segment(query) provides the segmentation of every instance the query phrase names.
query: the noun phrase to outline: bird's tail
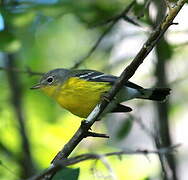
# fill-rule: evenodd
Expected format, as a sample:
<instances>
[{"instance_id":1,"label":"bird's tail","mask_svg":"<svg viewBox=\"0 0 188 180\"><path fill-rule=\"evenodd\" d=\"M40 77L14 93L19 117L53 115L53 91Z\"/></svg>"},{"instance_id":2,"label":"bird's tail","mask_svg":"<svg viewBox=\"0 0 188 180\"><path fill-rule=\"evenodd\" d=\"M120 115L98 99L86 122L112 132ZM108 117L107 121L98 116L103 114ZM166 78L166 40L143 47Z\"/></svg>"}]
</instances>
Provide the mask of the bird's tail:
<instances>
[{"instance_id":1,"label":"bird's tail","mask_svg":"<svg viewBox=\"0 0 188 180\"><path fill-rule=\"evenodd\" d=\"M140 89L140 92L143 94L140 96L136 98L138 98L151 100L160 101L164 101L166 98L170 93L171 89L169 88L152 88L148 89Z\"/></svg>"}]
</instances>

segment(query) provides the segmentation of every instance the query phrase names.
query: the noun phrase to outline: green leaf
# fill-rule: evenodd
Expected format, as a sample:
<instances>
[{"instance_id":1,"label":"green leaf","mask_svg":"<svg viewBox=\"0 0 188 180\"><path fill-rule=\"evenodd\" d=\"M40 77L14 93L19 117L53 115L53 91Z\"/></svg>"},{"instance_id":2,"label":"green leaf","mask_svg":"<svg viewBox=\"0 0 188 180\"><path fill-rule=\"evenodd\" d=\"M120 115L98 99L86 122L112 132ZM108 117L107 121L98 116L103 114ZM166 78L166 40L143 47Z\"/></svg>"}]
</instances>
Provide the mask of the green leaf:
<instances>
[{"instance_id":1,"label":"green leaf","mask_svg":"<svg viewBox=\"0 0 188 180\"><path fill-rule=\"evenodd\" d=\"M129 133L132 128L133 124L133 117L131 116L125 120L121 125L118 131L117 132L117 138L120 140L126 137Z\"/></svg>"},{"instance_id":2,"label":"green leaf","mask_svg":"<svg viewBox=\"0 0 188 180\"><path fill-rule=\"evenodd\" d=\"M77 180L79 176L80 170L79 168L75 169L69 168L63 168L62 170L58 171L54 177L53 176L52 180Z\"/></svg>"}]
</instances>

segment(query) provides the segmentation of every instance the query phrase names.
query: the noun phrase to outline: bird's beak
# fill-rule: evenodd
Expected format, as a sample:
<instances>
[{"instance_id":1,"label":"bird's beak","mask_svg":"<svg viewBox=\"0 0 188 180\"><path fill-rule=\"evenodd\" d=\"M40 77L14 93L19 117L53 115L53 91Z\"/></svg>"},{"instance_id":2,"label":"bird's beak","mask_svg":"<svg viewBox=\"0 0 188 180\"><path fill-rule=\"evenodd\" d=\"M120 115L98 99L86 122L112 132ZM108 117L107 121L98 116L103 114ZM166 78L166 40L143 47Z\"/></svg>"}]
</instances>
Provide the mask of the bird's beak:
<instances>
[{"instance_id":1,"label":"bird's beak","mask_svg":"<svg viewBox=\"0 0 188 180\"><path fill-rule=\"evenodd\" d=\"M30 88L31 89L37 89L41 88L41 84L39 83Z\"/></svg>"}]
</instances>

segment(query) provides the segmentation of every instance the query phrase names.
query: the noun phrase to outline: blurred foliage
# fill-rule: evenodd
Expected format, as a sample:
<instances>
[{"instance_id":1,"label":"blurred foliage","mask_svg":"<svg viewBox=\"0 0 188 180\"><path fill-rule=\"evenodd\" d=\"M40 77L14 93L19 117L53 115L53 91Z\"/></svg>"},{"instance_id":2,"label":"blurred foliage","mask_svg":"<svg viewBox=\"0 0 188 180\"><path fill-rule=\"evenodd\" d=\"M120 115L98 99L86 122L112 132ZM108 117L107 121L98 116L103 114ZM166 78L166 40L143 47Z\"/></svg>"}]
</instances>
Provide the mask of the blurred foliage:
<instances>
[{"instance_id":1,"label":"blurred foliage","mask_svg":"<svg viewBox=\"0 0 188 180\"><path fill-rule=\"evenodd\" d=\"M119 140L124 139L130 132L132 128L133 124L133 122L134 118L131 116L129 116L121 125L121 126L118 130L117 135L116 135Z\"/></svg>"},{"instance_id":2,"label":"blurred foliage","mask_svg":"<svg viewBox=\"0 0 188 180\"><path fill-rule=\"evenodd\" d=\"M53 180L77 180L79 176L79 168L75 169L68 168L64 168L58 172L52 179Z\"/></svg>"},{"instance_id":3,"label":"blurred foliage","mask_svg":"<svg viewBox=\"0 0 188 180\"><path fill-rule=\"evenodd\" d=\"M3 19L0 23L0 67L6 67L6 54L15 53L16 68L21 70L29 68L34 71L43 72L56 68L70 68L82 57L87 53L97 40L108 25L98 26L100 24L122 12L130 2L129 0L52 0L39 0L35 1L31 0L27 0L23 1L3 0L0 5L0 15ZM56 154L62 147L72 136L79 126L81 119L60 108L55 102L38 91L30 91L29 88L39 80L40 76L30 76L27 74L18 73L19 80L22 86L22 107L27 133L31 147L31 156L37 171L41 170L49 166L50 162ZM15 110L11 101L11 92L6 71L0 71L1 90L0 103L0 163L0 179L5 180L13 180L19 178L23 168L20 159L24 150L21 148L22 138L19 132L20 125L15 114ZM100 70L104 69L109 73L119 73L120 68L124 68L125 66L132 57L120 56L123 61L119 62L112 58L115 51L122 51L121 45L126 38L133 38L147 35L148 31L141 32L143 27L150 27L151 23L150 15L151 11L146 6L146 1L137 1L129 16L134 19L138 17L143 26L137 31L132 31L133 26L123 21L119 22L107 35L92 56L85 60L79 68L84 68ZM107 140L89 138L83 141L73 153L73 155L90 152L101 153L120 150L122 145L124 149L131 147L133 141L139 141L138 135L128 144L117 145L117 141L126 141L134 128L134 117L130 116L130 118L124 118L120 126L116 128L116 123L108 125L102 122L97 123L94 127L98 132L106 132L111 135L112 132L108 131L112 126L115 130L115 141L109 144ZM149 159L155 162L150 164L145 157L139 156L125 156L125 158L110 157L109 162L117 178L121 180L141 180L151 179L159 174L159 166L156 159L153 155ZM67 168L58 173L53 179L60 179L59 176L63 175L63 179L103 179L110 174L109 172L101 161L87 161L74 166L75 170ZM175 57L175 53L178 60L187 53L187 46L177 50L175 46L169 42L165 41L160 44L161 53L169 60ZM177 117L182 112L179 104L187 105L187 96L184 96L183 100L176 100L172 106L170 113ZM140 75L140 80L148 82L148 76L152 76L152 72L149 74ZM173 68L177 69L171 65L170 73L172 80L176 80L176 75L174 78ZM187 87L183 83L181 90L183 93L187 91ZM124 32L123 22L130 33ZM138 107L142 108L145 104L138 102ZM148 87L153 81L154 77L151 77ZM117 68L115 62L119 64ZM149 69L147 66L145 72ZM9 170L3 167L8 167Z\"/></svg>"},{"instance_id":4,"label":"blurred foliage","mask_svg":"<svg viewBox=\"0 0 188 180\"><path fill-rule=\"evenodd\" d=\"M8 30L2 30L4 31L0 31L0 37L1 41L0 48L1 51L9 52L13 52L18 50L20 45L19 41L18 41L12 33L7 31Z\"/></svg>"}]
</instances>

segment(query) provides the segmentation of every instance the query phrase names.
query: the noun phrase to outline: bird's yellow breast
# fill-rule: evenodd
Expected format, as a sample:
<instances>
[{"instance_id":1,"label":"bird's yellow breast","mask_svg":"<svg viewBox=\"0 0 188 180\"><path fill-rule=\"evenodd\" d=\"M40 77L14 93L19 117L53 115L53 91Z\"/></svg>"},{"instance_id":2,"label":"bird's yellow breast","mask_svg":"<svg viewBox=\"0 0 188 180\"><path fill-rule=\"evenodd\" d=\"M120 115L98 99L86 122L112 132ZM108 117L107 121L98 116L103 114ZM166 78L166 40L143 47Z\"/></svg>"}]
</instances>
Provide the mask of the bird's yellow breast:
<instances>
[{"instance_id":1,"label":"bird's yellow breast","mask_svg":"<svg viewBox=\"0 0 188 180\"><path fill-rule=\"evenodd\" d=\"M71 77L73 78L69 78L66 82L61 85L51 86L44 87L42 88L45 93L52 97L64 108L68 110L74 114L80 117L87 117L89 114L100 100L103 93L104 93L110 89L110 84L105 82L95 82L83 80L76 77Z\"/></svg>"}]
</instances>

